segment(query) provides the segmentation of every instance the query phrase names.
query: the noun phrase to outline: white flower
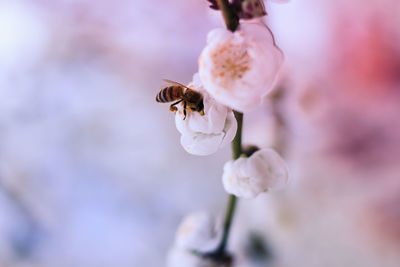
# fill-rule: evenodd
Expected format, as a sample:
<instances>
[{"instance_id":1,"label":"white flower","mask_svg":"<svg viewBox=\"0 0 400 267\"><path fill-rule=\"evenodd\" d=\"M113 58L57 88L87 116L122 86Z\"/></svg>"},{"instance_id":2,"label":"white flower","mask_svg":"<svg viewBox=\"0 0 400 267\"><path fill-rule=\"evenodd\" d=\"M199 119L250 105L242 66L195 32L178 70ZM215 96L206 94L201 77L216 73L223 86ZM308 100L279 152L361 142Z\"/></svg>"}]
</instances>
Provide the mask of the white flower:
<instances>
[{"instance_id":1,"label":"white flower","mask_svg":"<svg viewBox=\"0 0 400 267\"><path fill-rule=\"evenodd\" d=\"M195 212L185 217L184 219L178 228L175 238L175 244L168 254L167 261L167 267L212 267L216 266L213 262L199 255L195 254L195 251L199 253L203 253L212 251L217 248L222 236L222 232L216 229L222 229L215 222L215 221L207 212Z\"/></svg>"},{"instance_id":2,"label":"white flower","mask_svg":"<svg viewBox=\"0 0 400 267\"><path fill-rule=\"evenodd\" d=\"M197 255L190 251L181 249L176 247L174 247L168 252L167 259L167 267L218 267L218 265L198 255Z\"/></svg>"},{"instance_id":3,"label":"white flower","mask_svg":"<svg viewBox=\"0 0 400 267\"><path fill-rule=\"evenodd\" d=\"M223 180L224 187L227 192L243 198L252 198L263 192L265 192L271 189L275 189L287 183L288 179L288 172L286 164L280 156L273 149L263 149L256 152L248 158L240 158L235 161L231 160L224 165Z\"/></svg>"},{"instance_id":4,"label":"white flower","mask_svg":"<svg viewBox=\"0 0 400 267\"><path fill-rule=\"evenodd\" d=\"M181 106L179 107L175 117L176 126L181 135L181 144L186 151L195 155L209 155L216 152L219 148L224 146L232 141L236 133L237 127L237 122L231 109L223 105L216 102L204 89L197 74L194 74L193 81L188 87L198 91L203 95L204 111L203 117L199 112L189 111L185 120L184 117Z\"/></svg>"},{"instance_id":5,"label":"white flower","mask_svg":"<svg viewBox=\"0 0 400 267\"><path fill-rule=\"evenodd\" d=\"M199 74L204 87L210 94L214 98L221 103L231 107L236 110L243 112L253 109L260 105L263 97L271 90L277 77L278 72L283 62L283 57L282 53L276 46L272 35L270 31L260 20L255 19L250 21L242 21L237 31L233 32L223 28L214 29L208 35L207 40L208 44L203 50L199 59Z\"/></svg>"},{"instance_id":6,"label":"white flower","mask_svg":"<svg viewBox=\"0 0 400 267\"><path fill-rule=\"evenodd\" d=\"M209 213L203 212L197 212L186 216L178 228L175 238L175 245L180 248L190 250L195 250L201 252L207 252L212 250L216 248L220 239L220 231L217 230L217 226L213 217Z\"/></svg>"}]
</instances>

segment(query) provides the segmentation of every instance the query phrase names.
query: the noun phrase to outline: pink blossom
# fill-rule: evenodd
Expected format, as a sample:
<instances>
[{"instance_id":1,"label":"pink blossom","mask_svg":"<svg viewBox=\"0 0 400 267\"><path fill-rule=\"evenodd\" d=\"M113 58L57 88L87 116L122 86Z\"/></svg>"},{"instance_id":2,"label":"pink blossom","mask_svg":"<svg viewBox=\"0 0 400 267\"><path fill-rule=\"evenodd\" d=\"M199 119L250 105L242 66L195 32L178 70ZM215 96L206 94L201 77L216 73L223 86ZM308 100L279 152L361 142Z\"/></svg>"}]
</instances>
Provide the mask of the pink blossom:
<instances>
[{"instance_id":1,"label":"pink blossom","mask_svg":"<svg viewBox=\"0 0 400 267\"><path fill-rule=\"evenodd\" d=\"M236 32L231 32L223 28L214 29L208 35L208 43L201 53L199 60L199 75L205 89L209 94L219 102L241 112L249 111L260 105L264 96L272 89L283 61L283 57L282 53L276 46L272 35L269 29L259 20L255 19L250 21L243 21Z\"/></svg>"}]
</instances>

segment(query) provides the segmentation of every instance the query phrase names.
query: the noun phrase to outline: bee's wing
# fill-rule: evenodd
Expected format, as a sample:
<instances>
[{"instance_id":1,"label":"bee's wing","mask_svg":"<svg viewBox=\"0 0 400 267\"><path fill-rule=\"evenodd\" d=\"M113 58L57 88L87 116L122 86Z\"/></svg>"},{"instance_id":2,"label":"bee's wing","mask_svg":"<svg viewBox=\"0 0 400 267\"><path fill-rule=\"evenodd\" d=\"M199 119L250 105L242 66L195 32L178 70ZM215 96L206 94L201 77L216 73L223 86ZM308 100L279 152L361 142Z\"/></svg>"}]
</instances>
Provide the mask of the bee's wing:
<instances>
[{"instance_id":1,"label":"bee's wing","mask_svg":"<svg viewBox=\"0 0 400 267\"><path fill-rule=\"evenodd\" d=\"M163 81L164 81L171 84L184 87L184 88L191 89L186 86L177 82L166 79L163 79Z\"/></svg>"}]
</instances>

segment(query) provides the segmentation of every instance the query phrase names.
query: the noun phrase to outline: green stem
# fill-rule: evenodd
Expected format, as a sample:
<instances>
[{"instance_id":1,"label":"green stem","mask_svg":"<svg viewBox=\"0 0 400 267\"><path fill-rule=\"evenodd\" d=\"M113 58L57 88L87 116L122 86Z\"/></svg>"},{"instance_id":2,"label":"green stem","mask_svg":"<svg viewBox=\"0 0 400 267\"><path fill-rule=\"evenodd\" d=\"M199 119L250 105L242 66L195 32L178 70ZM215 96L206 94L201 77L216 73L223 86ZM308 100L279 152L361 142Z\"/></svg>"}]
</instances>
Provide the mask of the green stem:
<instances>
[{"instance_id":1,"label":"green stem","mask_svg":"<svg viewBox=\"0 0 400 267\"><path fill-rule=\"evenodd\" d=\"M222 12L225 23L228 29L233 32L235 31L239 24L239 18L232 6L229 2L228 0L217 0L217 2L218 6L221 11Z\"/></svg>"},{"instance_id":2,"label":"green stem","mask_svg":"<svg viewBox=\"0 0 400 267\"><path fill-rule=\"evenodd\" d=\"M225 217L223 233L223 236L220 244L218 248L217 249L217 254L222 256L225 255L225 250L226 248L229 235L233 217L235 210L237 200L236 196L232 195L229 195L229 199Z\"/></svg>"},{"instance_id":3,"label":"green stem","mask_svg":"<svg viewBox=\"0 0 400 267\"><path fill-rule=\"evenodd\" d=\"M237 130L236 135L232 143L232 156L234 160L238 159L241 156L242 152L242 133L243 117L243 113L242 113L235 111L234 110L234 114L237 121Z\"/></svg>"},{"instance_id":4,"label":"green stem","mask_svg":"<svg viewBox=\"0 0 400 267\"><path fill-rule=\"evenodd\" d=\"M223 233L222 239L220 244L214 252L208 255L217 260L223 260L227 258L230 258L225 251L227 244L235 210L237 199L235 195L229 195L229 199L225 216L224 224ZM233 32L236 30L239 25L239 18L234 9L228 0L217 0L218 6L222 12L225 23L228 29ZM234 160L238 159L242 152L242 146L241 142L242 138L242 134L243 114L234 110L234 114L237 121L237 131L234 139L232 143L232 156Z\"/></svg>"},{"instance_id":5,"label":"green stem","mask_svg":"<svg viewBox=\"0 0 400 267\"><path fill-rule=\"evenodd\" d=\"M227 244L232 223L236 205L238 199L233 195L229 195L229 199L224 222L223 234L221 242L219 246L216 251L216 254L222 257L225 256L225 251ZM235 117L237 121L238 126L237 130L236 135L232 143L232 156L234 160L238 159L242 152L242 148L241 144L242 134L243 114L239 112L234 111Z\"/></svg>"}]
</instances>

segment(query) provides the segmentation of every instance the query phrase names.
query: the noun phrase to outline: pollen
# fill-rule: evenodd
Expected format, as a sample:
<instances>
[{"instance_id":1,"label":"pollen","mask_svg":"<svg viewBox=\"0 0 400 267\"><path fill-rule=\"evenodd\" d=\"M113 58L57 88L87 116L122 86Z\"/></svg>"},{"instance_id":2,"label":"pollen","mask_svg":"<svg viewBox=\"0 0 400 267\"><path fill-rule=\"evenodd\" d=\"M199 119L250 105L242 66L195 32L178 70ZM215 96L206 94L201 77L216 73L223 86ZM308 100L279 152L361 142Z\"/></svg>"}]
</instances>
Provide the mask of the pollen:
<instances>
[{"instance_id":1,"label":"pollen","mask_svg":"<svg viewBox=\"0 0 400 267\"><path fill-rule=\"evenodd\" d=\"M214 53L212 53L211 58L213 62L215 67L212 73L214 77L218 76L233 80L237 79L241 79L244 75L250 68L250 57L247 52L246 46L243 44L231 44L230 42L226 42L221 44L216 48Z\"/></svg>"}]
</instances>

